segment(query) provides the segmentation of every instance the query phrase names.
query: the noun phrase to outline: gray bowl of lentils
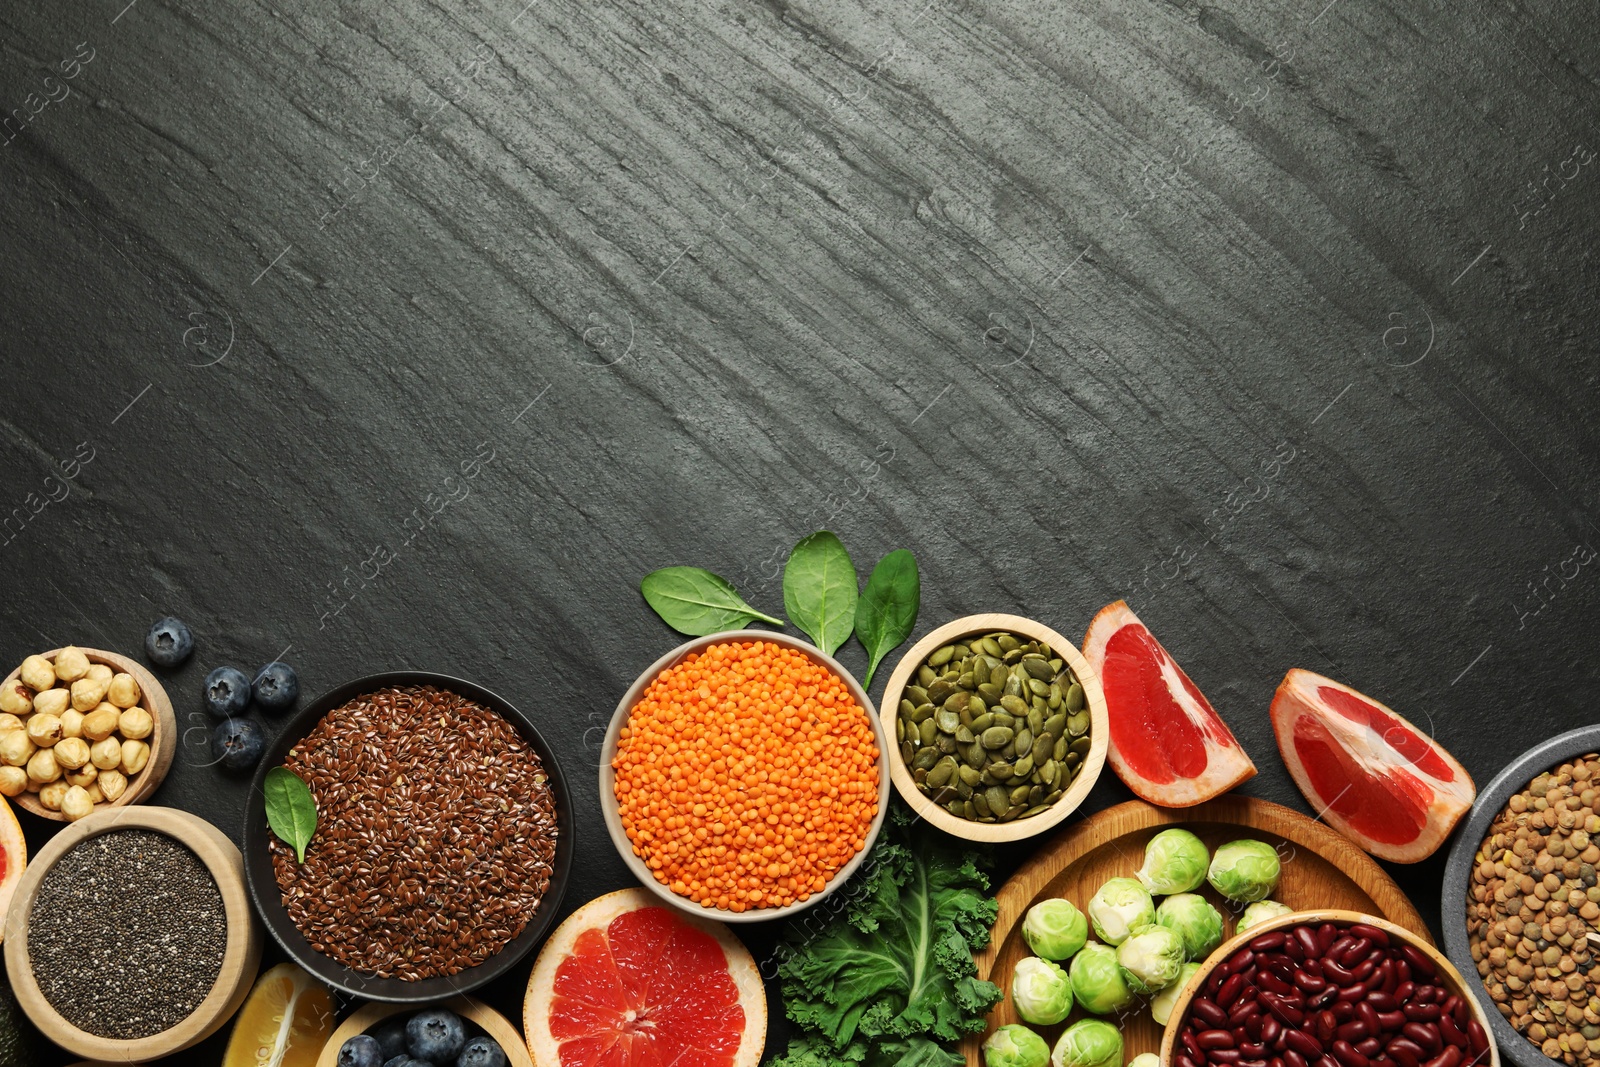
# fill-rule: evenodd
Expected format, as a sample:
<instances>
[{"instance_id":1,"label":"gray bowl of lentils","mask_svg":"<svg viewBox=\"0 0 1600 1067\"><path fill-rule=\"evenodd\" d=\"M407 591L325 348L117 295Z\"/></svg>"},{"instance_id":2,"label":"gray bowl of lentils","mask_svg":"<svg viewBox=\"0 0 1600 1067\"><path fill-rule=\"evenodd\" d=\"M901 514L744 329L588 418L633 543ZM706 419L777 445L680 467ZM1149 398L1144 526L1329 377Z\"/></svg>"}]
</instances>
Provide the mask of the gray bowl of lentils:
<instances>
[{"instance_id":1,"label":"gray bowl of lentils","mask_svg":"<svg viewBox=\"0 0 1600 1067\"><path fill-rule=\"evenodd\" d=\"M1479 974L1479 981L1467 982L1484 1006L1501 1052L1520 1067L1600 1065L1600 852L1600 725L1559 734L1522 754L1482 790L1448 857L1441 906L1447 955L1464 975Z\"/></svg>"}]
</instances>

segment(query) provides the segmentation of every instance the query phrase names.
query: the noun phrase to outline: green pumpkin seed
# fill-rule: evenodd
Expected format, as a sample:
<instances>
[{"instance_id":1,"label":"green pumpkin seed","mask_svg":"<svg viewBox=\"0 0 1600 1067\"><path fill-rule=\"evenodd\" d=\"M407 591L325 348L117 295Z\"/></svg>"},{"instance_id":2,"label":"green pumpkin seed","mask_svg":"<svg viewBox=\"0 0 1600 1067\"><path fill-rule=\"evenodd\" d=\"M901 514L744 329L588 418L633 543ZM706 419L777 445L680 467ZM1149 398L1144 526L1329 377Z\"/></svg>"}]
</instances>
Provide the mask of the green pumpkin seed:
<instances>
[{"instance_id":1,"label":"green pumpkin seed","mask_svg":"<svg viewBox=\"0 0 1600 1067\"><path fill-rule=\"evenodd\" d=\"M1078 753L1069 751L1066 756L1064 761L1067 768L1071 769L1075 769L1082 763L1082 757Z\"/></svg>"},{"instance_id":2,"label":"green pumpkin seed","mask_svg":"<svg viewBox=\"0 0 1600 1067\"><path fill-rule=\"evenodd\" d=\"M1008 696L1020 696L1023 689L1022 680L1012 674L1005 679L1002 688L1003 695Z\"/></svg>"},{"instance_id":3,"label":"green pumpkin seed","mask_svg":"<svg viewBox=\"0 0 1600 1067\"><path fill-rule=\"evenodd\" d=\"M1049 690L1049 686L1043 682L1033 678L1029 678L1027 684L1027 689L1037 696L1048 698Z\"/></svg>"},{"instance_id":4,"label":"green pumpkin seed","mask_svg":"<svg viewBox=\"0 0 1600 1067\"><path fill-rule=\"evenodd\" d=\"M1020 778L1026 778L1030 777L1034 768L1034 762L1031 755L1025 755L1016 761L1013 768L1013 775Z\"/></svg>"},{"instance_id":5,"label":"green pumpkin seed","mask_svg":"<svg viewBox=\"0 0 1600 1067\"><path fill-rule=\"evenodd\" d=\"M1001 633L996 635L991 639L1003 652L1007 652L1017 649L1021 646L1022 642L1012 634Z\"/></svg>"},{"instance_id":6,"label":"green pumpkin seed","mask_svg":"<svg viewBox=\"0 0 1600 1067\"><path fill-rule=\"evenodd\" d=\"M957 749L957 743L953 735L940 733L936 738L934 742L934 747L943 754L949 754L954 753Z\"/></svg>"},{"instance_id":7,"label":"green pumpkin seed","mask_svg":"<svg viewBox=\"0 0 1600 1067\"><path fill-rule=\"evenodd\" d=\"M1085 692L1081 684L1074 682L1066 692L1066 701L1069 711L1074 712L1082 711L1085 706Z\"/></svg>"},{"instance_id":8,"label":"green pumpkin seed","mask_svg":"<svg viewBox=\"0 0 1600 1067\"><path fill-rule=\"evenodd\" d=\"M926 689L928 701L936 705L941 705L950 698L956 687L940 678L935 680Z\"/></svg>"},{"instance_id":9,"label":"green pumpkin seed","mask_svg":"<svg viewBox=\"0 0 1600 1067\"><path fill-rule=\"evenodd\" d=\"M969 707L960 708L959 715L960 723L970 729L976 718Z\"/></svg>"},{"instance_id":10,"label":"green pumpkin seed","mask_svg":"<svg viewBox=\"0 0 1600 1067\"><path fill-rule=\"evenodd\" d=\"M968 643L958 642L953 645L955 659L960 660L968 658L972 653Z\"/></svg>"},{"instance_id":11,"label":"green pumpkin seed","mask_svg":"<svg viewBox=\"0 0 1600 1067\"><path fill-rule=\"evenodd\" d=\"M971 797L974 788L958 776L951 780L951 785L962 799L965 800Z\"/></svg>"},{"instance_id":12,"label":"green pumpkin seed","mask_svg":"<svg viewBox=\"0 0 1600 1067\"><path fill-rule=\"evenodd\" d=\"M934 718L924 720L919 726L919 735L921 744L925 746L932 745L939 731Z\"/></svg>"},{"instance_id":13,"label":"green pumpkin seed","mask_svg":"<svg viewBox=\"0 0 1600 1067\"><path fill-rule=\"evenodd\" d=\"M976 685L976 681L973 675L969 672L963 672L956 677L956 685L961 689L969 692L974 689Z\"/></svg>"},{"instance_id":14,"label":"green pumpkin seed","mask_svg":"<svg viewBox=\"0 0 1600 1067\"><path fill-rule=\"evenodd\" d=\"M974 649L999 660L1003 655L1005 650L997 643L993 637L985 636L972 643Z\"/></svg>"},{"instance_id":15,"label":"green pumpkin seed","mask_svg":"<svg viewBox=\"0 0 1600 1067\"><path fill-rule=\"evenodd\" d=\"M1022 804L1013 804L1007 811L1003 821L1012 821L1019 817L1026 810L1026 806Z\"/></svg>"},{"instance_id":16,"label":"green pumpkin seed","mask_svg":"<svg viewBox=\"0 0 1600 1067\"><path fill-rule=\"evenodd\" d=\"M1001 702L1003 695L1000 686L986 682L977 687L976 693L986 704L997 704Z\"/></svg>"},{"instance_id":17,"label":"green pumpkin seed","mask_svg":"<svg viewBox=\"0 0 1600 1067\"><path fill-rule=\"evenodd\" d=\"M1008 695L1001 698L1000 705L1006 712L1014 716L1026 716L1030 706L1020 696Z\"/></svg>"},{"instance_id":18,"label":"green pumpkin seed","mask_svg":"<svg viewBox=\"0 0 1600 1067\"><path fill-rule=\"evenodd\" d=\"M912 702L914 706L930 702L929 701L927 690L920 686L916 685L907 685L904 691L904 696Z\"/></svg>"},{"instance_id":19,"label":"green pumpkin seed","mask_svg":"<svg viewBox=\"0 0 1600 1067\"><path fill-rule=\"evenodd\" d=\"M916 705L908 699L902 699L899 703L898 710L900 714L908 716L914 713Z\"/></svg>"},{"instance_id":20,"label":"green pumpkin seed","mask_svg":"<svg viewBox=\"0 0 1600 1067\"><path fill-rule=\"evenodd\" d=\"M951 712L956 713L969 706L969 694L961 690L953 690L951 694L942 704L942 708Z\"/></svg>"},{"instance_id":21,"label":"green pumpkin seed","mask_svg":"<svg viewBox=\"0 0 1600 1067\"><path fill-rule=\"evenodd\" d=\"M1000 726L991 726L981 734L982 743L986 749L999 749L1012 742L1014 735L1012 728Z\"/></svg>"},{"instance_id":22,"label":"green pumpkin seed","mask_svg":"<svg viewBox=\"0 0 1600 1067\"><path fill-rule=\"evenodd\" d=\"M951 781L957 770L957 763L953 758L946 756L938 761L936 765L930 770L927 781L930 786L942 788Z\"/></svg>"},{"instance_id":23,"label":"green pumpkin seed","mask_svg":"<svg viewBox=\"0 0 1600 1067\"><path fill-rule=\"evenodd\" d=\"M982 768L986 762L987 752L980 740L976 740L965 748L963 755L967 763L978 768Z\"/></svg>"},{"instance_id":24,"label":"green pumpkin seed","mask_svg":"<svg viewBox=\"0 0 1600 1067\"><path fill-rule=\"evenodd\" d=\"M1064 759L1068 751L1069 740L1064 737L1060 737L1055 742L1053 750L1053 758L1059 761Z\"/></svg>"},{"instance_id":25,"label":"green pumpkin seed","mask_svg":"<svg viewBox=\"0 0 1600 1067\"><path fill-rule=\"evenodd\" d=\"M961 781L970 787L974 787L978 785L983 777L982 772L968 765L964 764L958 768L958 773Z\"/></svg>"},{"instance_id":26,"label":"green pumpkin seed","mask_svg":"<svg viewBox=\"0 0 1600 1067\"><path fill-rule=\"evenodd\" d=\"M1030 754L1034 761L1035 766L1039 766L1050 757L1053 752L1055 741L1047 734L1043 734L1035 738Z\"/></svg>"},{"instance_id":27,"label":"green pumpkin seed","mask_svg":"<svg viewBox=\"0 0 1600 1067\"><path fill-rule=\"evenodd\" d=\"M976 717L985 714L988 710L985 703L981 697L974 693L968 696L968 706L973 716Z\"/></svg>"},{"instance_id":28,"label":"green pumpkin seed","mask_svg":"<svg viewBox=\"0 0 1600 1067\"><path fill-rule=\"evenodd\" d=\"M1081 738L1088 732L1090 725L1090 714L1086 711L1080 711L1069 716L1067 723L1067 733L1074 738Z\"/></svg>"},{"instance_id":29,"label":"green pumpkin seed","mask_svg":"<svg viewBox=\"0 0 1600 1067\"><path fill-rule=\"evenodd\" d=\"M926 689L934 683L937 677L936 673L932 669L925 665L918 668L917 677L918 685Z\"/></svg>"},{"instance_id":30,"label":"green pumpkin seed","mask_svg":"<svg viewBox=\"0 0 1600 1067\"><path fill-rule=\"evenodd\" d=\"M987 803L986 793L980 792L975 792L970 800L981 819L990 817L990 810Z\"/></svg>"},{"instance_id":31,"label":"green pumpkin seed","mask_svg":"<svg viewBox=\"0 0 1600 1067\"><path fill-rule=\"evenodd\" d=\"M1065 714L1059 712L1045 719L1043 731L1053 738L1060 738L1066 732L1067 718Z\"/></svg>"},{"instance_id":32,"label":"green pumpkin seed","mask_svg":"<svg viewBox=\"0 0 1600 1067\"><path fill-rule=\"evenodd\" d=\"M1063 659L1056 657L1049 658L1049 664L1054 672L1059 673L1064 669L1065 665Z\"/></svg>"},{"instance_id":33,"label":"green pumpkin seed","mask_svg":"<svg viewBox=\"0 0 1600 1067\"><path fill-rule=\"evenodd\" d=\"M1010 673L1008 669L1002 664L994 664L988 679L989 683L997 687L1003 687Z\"/></svg>"},{"instance_id":34,"label":"green pumpkin seed","mask_svg":"<svg viewBox=\"0 0 1600 1067\"><path fill-rule=\"evenodd\" d=\"M1024 657L1020 662L1028 674L1035 679L1049 684L1055 672L1051 671L1046 661L1042 658L1028 658Z\"/></svg>"},{"instance_id":35,"label":"green pumpkin seed","mask_svg":"<svg viewBox=\"0 0 1600 1067\"><path fill-rule=\"evenodd\" d=\"M990 765L987 770L991 776L998 781L1003 781L1008 780L1015 776L1015 770L1013 765L1007 762L1002 761Z\"/></svg>"},{"instance_id":36,"label":"green pumpkin seed","mask_svg":"<svg viewBox=\"0 0 1600 1067\"><path fill-rule=\"evenodd\" d=\"M1017 754L1014 739L998 750L1002 757L1008 760L1014 759Z\"/></svg>"},{"instance_id":37,"label":"green pumpkin seed","mask_svg":"<svg viewBox=\"0 0 1600 1067\"><path fill-rule=\"evenodd\" d=\"M918 724L932 717L935 713L937 709L932 703L925 703L918 706L914 713L914 719Z\"/></svg>"},{"instance_id":38,"label":"green pumpkin seed","mask_svg":"<svg viewBox=\"0 0 1600 1067\"><path fill-rule=\"evenodd\" d=\"M946 809L953 815L958 818L964 818L964 802L958 797L949 801L945 805Z\"/></svg>"},{"instance_id":39,"label":"green pumpkin seed","mask_svg":"<svg viewBox=\"0 0 1600 1067\"><path fill-rule=\"evenodd\" d=\"M1029 795L1029 786L1025 785L1021 785L1013 788L1009 794L1009 798L1012 806L1022 805L1025 806Z\"/></svg>"},{"instance_id":40,"label":"green pumpkin seed","mask_svg":"<svg viewBox=\"0 0 1600 1067\"><path fill-rule=\"evenodd\" d=\"M1034 695L1031 699L1030 710L1035 710L1039 712L1042 717L1047 717L1050 713L1046 699Z\"/></svg>"},{"instance_id":41,"label":"green pumpkin seed","mask_svg":"<svg viewBox=\"0 0 1600 1067\"><path fill-rule=\"evenodd\" d=\"M954 654L954 646L947 645L938 649L928 657L927 664L932 667L941 667L950 662Z\"/></svg>"},{"instance_id":42,"label":"green pumpkin seed","mask_svg":"<svg viewBox=\"0 0 1600 1067\"><path fill-rule=\"evenodd\" d=\"M912 763L917 769L927 770L931 769L941 756L936 749L930 745L918 750Z\"/></svg>"},{"instance_id":43,"label":"green pumpkin seed","mask_svg":"<svg viewBox=\"0 0 1600 1067\"><path fill-rule=\"evenodd\" d=\"M1044 733L1044 721L1045 717L1042 711L1037 708L1031 708L1026 715L1027 726L1035 736Z\"/></svg>"},{"instance_id":44,"label":"green pumpkin seed","mask_svg":"<svg viewBox=\"0 0 1600 1067\"><path fill-rule=\"evenodd\" d=\"M1059 771L1059 765L1054 759L1046 761L1039 769L1038 776L1040 781L1047 786L1053 786Z\"/></svg>"},{"instance_id":45,"label":"green pumpkin seed","mask_svg":"<svg viewBox=\"0 0 1600 1067\"><path fill-rule=\"evenodd\" d=\"M925 782L928 771L922 768L916 768L912 773L915 782L921 787Z\"/></svg>"},{"instance_id":46,"label":"green pumpkin seed","mask_svg":"<svg viewBox=\"0 0 1600 1067\"><path fill-rule=\"evenodd\" d=\"M1093 743L1089 737L1080 737L1070 743L1070 750L1077 753L1082 757L1086 757L1090 751Z\"/></svg>"},{"instance_id":47,"label":"green pumpkin seed","mask_svg":"<svg viewBox=\"0 0 1600 1067\"><path fill-rule=\"evenodd\" d=\"M1007 712L1001 711L992 714L992 725L1015 728L1016 718Z\"/></svg>"},{"instance_id":48,"label":"green pumpkin seed","mask_svg":"<svg viewBox=\"0 0 1600 1067\"><path fill-rule=\"evenodd\" d=\"M1037 804L1023 813L1022 818L1032 817L1042 813L1048 809L1048 806L1043 804Z\"/></svg>"},{"instance_id":49,"label":"green pumpkin seed","mask_svg":"<svg viewBox=\"0 0 1600 1067\"><path fill-rule=\"evenodd\" d=\"M972 723L973 733L980 734L994 724L994 717L992 713L985 713L974 718Z\"/></svg>"},{"instance_id":50,"label":"green pumpkin seed","mask_svg":"<svg viewBox=\"0 0 1600 1067\"><path fill-rule=\"evenodd\" d=\"M969 744L975 740L975 735L969 727L963 724L959 726L955 733L956 740L961 744Z\"/></svg>"},{"instance_id":51,"label":"green pumpkin seed","mask_svg":"<svg viewBox=\"0 0 1600 1067\"><path fill-rule=\"evenodd\" d=\"M917 746L909 740L901 741L899 749L903 762L908 766L912 766L917 752Z\"/></svg>"},{"instance_id":52,"label":"green pumpkin seed","mask_svg":"<svg viewBox=\"0 0 1600 1067\"><path fill-rule=\"evenodd\" d=\"M954 709L946 708L937 712L934 719L938 731L948 734L953 734L960 724L960 717Z\"/></svg>"},{"instance_id":53,"label":"green pumpkin seed","mask_svg":"<svg viewBox=\"0 0 1600 1067\"><path fill-rule=\"evenodd\" d=\"M1017 730L1014 739L1016 751L1023 753L1031 753L1034 737L1031 730L1025 726Z\"/></svg>"},{"instance_id":54,"label":"green pumpkin seed","mask_svg":"<svg viewBox=\"0 0 1600 1067\"><path fill-rule=\"evenodd\" d=\"M988 788L983 795L991 812L1005 812L1010 806L1009 791L1004 786L996 785Z\"/></svg>"}]
</instances>

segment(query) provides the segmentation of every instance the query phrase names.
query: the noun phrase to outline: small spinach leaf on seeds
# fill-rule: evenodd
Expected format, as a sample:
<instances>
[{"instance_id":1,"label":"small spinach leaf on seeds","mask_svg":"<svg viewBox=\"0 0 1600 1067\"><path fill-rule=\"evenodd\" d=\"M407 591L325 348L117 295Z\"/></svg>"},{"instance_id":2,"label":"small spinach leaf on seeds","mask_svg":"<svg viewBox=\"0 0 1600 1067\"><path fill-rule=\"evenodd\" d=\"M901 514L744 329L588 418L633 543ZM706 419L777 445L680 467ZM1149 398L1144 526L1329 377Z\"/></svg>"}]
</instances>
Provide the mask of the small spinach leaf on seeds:
<instances>
[{"instance_id":1,"label":"small spinach leaf on seeds","mask_svg":"<svg viewBox=\"0 0 1600 1067\"><path fill-rule=\"evenodd\" d=\"M264 784L266 815L269 826L275 835L295 849L299 863L304 863L306 849L316 829L317 813L315 800L304 781L284 767L274 767L266 773Z\"/></svg>"},{"instance_id":2,"label":"small spinach leaf on seeds","mask_svg":"<svg viewBox=\"0 0 1600 1067\"><path fill-rule=\"evenodd\" d=\"M920 601L920 577L913 553L900 548L885 555L873 569L856 609L855 632L869 655L869 665L863 688L869 688L876 668L887 653L905 641L914 628Z\"/></svg>"},{"instance_id":3,"label":"small spinach leaf on seeds","mask_svg":"<svg viewBox=\"0 0 1600 1067\"><path fill-rule=\"evenodd\" d=\"M784 571L783 587L786 612L791 620L806 633L821 650L830 655L848 639L854 626L858 594L858 578L848 553L836 535L828 531L819 531L801 540L792 551Z\"/></svg>"},{"instance_id":4,"label":"small spinach leaf on seeds","mask_svg":"<svg viewBox=\"0 0 1600 1067\"><path fill-rule=\"evenodd\" d=\"M756 619L781 627L784 621L759 612L743 600L728 581L702 568L675 566L656 570L645 576L640 585L641 592L654 611L673 629L690 636L702 636L742 627Z\"/></svg>"}]
</instances>

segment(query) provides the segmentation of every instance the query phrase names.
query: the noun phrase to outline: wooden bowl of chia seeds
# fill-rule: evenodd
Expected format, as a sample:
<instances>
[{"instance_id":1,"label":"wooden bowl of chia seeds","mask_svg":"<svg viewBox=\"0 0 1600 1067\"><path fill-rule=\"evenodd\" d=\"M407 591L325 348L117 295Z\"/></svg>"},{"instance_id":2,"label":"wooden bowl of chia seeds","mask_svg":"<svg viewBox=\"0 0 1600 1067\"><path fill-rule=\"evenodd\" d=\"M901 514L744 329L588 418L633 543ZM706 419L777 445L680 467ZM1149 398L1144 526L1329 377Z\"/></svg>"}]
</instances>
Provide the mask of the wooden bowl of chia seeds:
<instances>
[{"instance_id":1,"label":"wooden bowl of chia seeds","mask_svg":"<svg viewBox=\"0 0 1600 1067\"><path fill-rule=\"evenodd\" d=\"M291 718L260 759L245 816L243 853L250 896L270 932L293 960L333 989L371 1000L418 1006L468 992L506 973L541 941L557 914L572 862L574 822L569 796L554 752L525 715L503 698L471 682L429 672L391 672L347 682L313 701ZM302 860L268 826L264 799L266 774L282 766L306 782L317 805L317 823Z\"/></svg>"},{"instance_id":2,"label":"wooden bowl of chia seeds","mask_svg":"<svg viewBox=\"0 0 1600 1067\"><path fill-rule=\"evenodd\" d=\"M243 856L227 837L206 821L178 809L142 806L98 811L62 829L30 862L5 919L4 955L11 986L22 1009L47 1038L76 1055L98 1061L136 1064L170 1055L209 1037L241 1007L257 975L262 945L245 886Z\"/></svg>"},{"instance_id":3,"label":"wooden bowl of chia seeds","mask_svg":"<svg viewBox=\"0 0 1600 1067\"><path fill-rule=\"evenodd\" d=\"M1102 771L1110 741L1106 705L1097 673L1075 645L1054 630L1028 618L1006 614L978 614L955 619L924 636L899 661L886 684L880 705L883 729L890 739L888 765L895 788L918 816L953 836L984 843L1015 841L1049 831L1078 809ZM959 686L944 683L920 706L907 698L908 689L934 676L920 673L931 657L942 652L947 660L974 640L995 634L1011 635L1020 642L1046 644L1062 668L1055 681L1075 679L1082 690L1082 707L1073 715L1060 717L1086 728L1070 737L1055 724L1051 751L1044 752L1044 732L1035 737L1031 726L1045 726L1057 711L1053 682L1036 680L1038 698L1050 702L1035 722L1019 709L1015 721L1001 726L993 739L985 720L1006 706L972 693L967 699L984 700L984 714L953 710L942 701L963 696ZM1003 797L1010 810L1009 818L984 821L951 813L951 801L976 803L978 793L1025 793L1036 784L1038 799ZM939 781L939 762L957 763L956 770L971 781L924 792L921 781ZM1007 754L1028 728L1031 751L1004 757L1004 778L987 773L996 753ZM926 732L919 740L904 739L901 729L936 722L938 716L948 716L950 728ZM998 658L992 646L983 662L1018 669L1017 649L1005 649ZM1058 764L1049 783L1041 782L1035 752ZM1011 772L1027 758L1032 783L1020 788ZM1063 790L1058 783L1067 758L1072 762L1070 782ZM983 737L973 734L967 716L982 729ZM1045 789L1059 794L1052 801ZM998 748L990 741L1004 737ZM987 807L975 812L988 817ZM916 765L919 758L931 766Z\"/></svg>"}]
</instances>

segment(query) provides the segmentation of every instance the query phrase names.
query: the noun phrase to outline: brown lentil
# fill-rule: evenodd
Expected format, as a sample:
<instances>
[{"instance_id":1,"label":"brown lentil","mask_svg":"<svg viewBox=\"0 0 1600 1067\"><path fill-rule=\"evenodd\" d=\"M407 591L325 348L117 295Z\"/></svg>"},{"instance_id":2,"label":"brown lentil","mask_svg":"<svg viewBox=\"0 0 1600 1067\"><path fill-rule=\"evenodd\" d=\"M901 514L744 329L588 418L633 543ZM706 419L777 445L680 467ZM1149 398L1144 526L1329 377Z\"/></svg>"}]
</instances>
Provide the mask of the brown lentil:
<instances>
[{"instance_id":1,"label":"brown lentil","mask_svg":"<svg viewBox=\"0 0 1600 1067\"><path fill-rule=\"evenodd\" d=\"M452 975L488 960L523 930L549 887L558 827L552 793L539 756L513 726L495 711L455 693L430 686L389 688L363 695L329 712L291 752L284 765L305 781L317 803L318 823L302 865L287 844L271 838L275 874L289 915L314 949L354 970L379 977L412 980Z\"/></svg>"},{"instance_id":2,"label":"brown lentil","mask_svg":"<svg viewBox=\"0 0 1600 1067\"><path fill-rule=\"evenodd\" d=\"M1510 800L1491 826L1477 853L1466 904L1470 952L1491 999L1513 1027L1540 1046L1545 1055L1571 1065L1600 1063L1600 931L1600 886L1596 886L1600 849L1591 839L1600 829L1600 756L1591 753L1538 776Z\"/></svg>"},{"instance_id":3,"label":"brown lentil","mask_svg":"<svg viewBox=\"0 0 1600 1067\"><path fill-rule=\"evenodd\" d=\"M47 1001L69 1022L88 1033L110 1039L139 1039L164 1032L190 1016L211 990L222 967L227 941L227 918L221 894L205 864L189 849L165 834L143 830L113 830L87 839L63 855L41 880L28 925L28 946L33 975Z\"/></svg>"}]
</instances>

